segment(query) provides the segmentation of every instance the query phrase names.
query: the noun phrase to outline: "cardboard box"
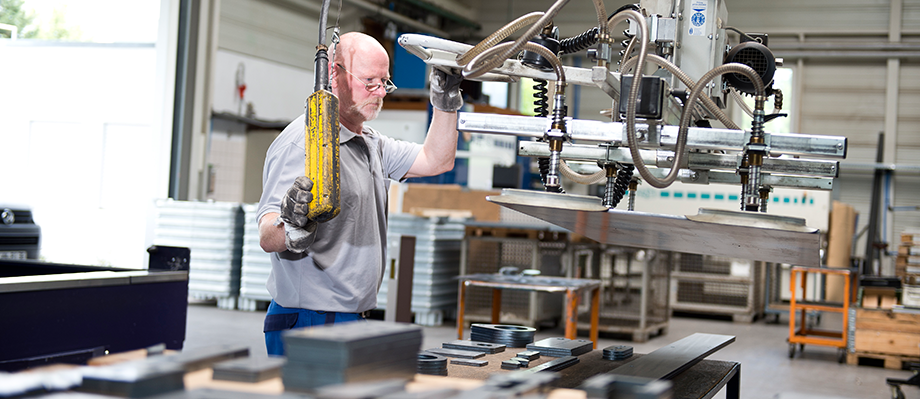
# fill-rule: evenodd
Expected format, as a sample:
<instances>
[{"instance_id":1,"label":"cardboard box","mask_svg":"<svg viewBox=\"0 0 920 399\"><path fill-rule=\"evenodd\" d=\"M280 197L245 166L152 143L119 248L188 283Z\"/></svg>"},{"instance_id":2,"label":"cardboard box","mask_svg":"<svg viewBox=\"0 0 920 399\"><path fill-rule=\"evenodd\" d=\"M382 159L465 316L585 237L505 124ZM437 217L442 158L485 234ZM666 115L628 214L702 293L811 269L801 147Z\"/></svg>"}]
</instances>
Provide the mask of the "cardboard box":
<instances>
[{"instance_id":1,"label":"cardboard box","mask_svg":"<svg viewBox=\"0 0 920 399\"><path fill-rule=\"evenodd\" d=\"M853 207L840 201L833 201L828 234L828 252L826 266L832 268L849 268L852 249L852 241L855 230L857 213ZM828 301L843 302L844 280L843 276L835 275L828 275L826 282L826 294Z\"/></svg>"},{"instance_id":2,"label":"cardboard box","mask_svg":"<svg viewBox=\"0 0 920 399\"><path fill-rule=\"evenodd\" d=\"M500 206L486 200L487 196L501 194L498 190L493 191L473 190L457 185L423 184L392 184L389 193L390 213L410 213L425 216L448 215L470 215L477 221L485 221L496 222L500 221ZM451 212L447 210L453 210L459 212Z\"/></svg>"}]
</instances>

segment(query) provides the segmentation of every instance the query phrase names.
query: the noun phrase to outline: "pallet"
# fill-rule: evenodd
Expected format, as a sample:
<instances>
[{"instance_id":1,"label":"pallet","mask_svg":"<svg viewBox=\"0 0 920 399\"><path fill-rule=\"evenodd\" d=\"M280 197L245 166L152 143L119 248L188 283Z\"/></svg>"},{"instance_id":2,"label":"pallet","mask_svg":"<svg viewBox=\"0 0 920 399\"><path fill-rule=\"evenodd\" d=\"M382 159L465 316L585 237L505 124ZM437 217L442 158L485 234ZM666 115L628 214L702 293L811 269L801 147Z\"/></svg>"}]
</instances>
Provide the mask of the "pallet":
<instances>
[{"instance_id":1,"label":"pallet","mask_svg":"<svg viewBox=\"0 0 920 399\"><path fill-rule=\"evenodd\" d=\"M271 300L267 300L258 298L254 298L240 297L238 300L238 309L244 311L258 311L267 310L269 304Z\"/></svg>"},{"instance_id":2,"label":"pallet","mask_svg":"<svg viewBox=\"0 0 920 399\"><path fill-rule=\"evenodd\" d=\"M216 301L217 307L221 309L231 310L235 310L237 305L238 297L236 296L219 296L210 294L200 293L190 293L189 296L197 300L212 301Z\"/></svg>"},{"instance_id":3,"label":"pallet","mask_svg":"<svg viewBox=\"0 0 920 399\"><path fill-rule=\"evenodd\" d=\"M692 317L697 316L701 318L711 318L713 317L726 319L731 318L732 322L737 323L750 324L764 316L762 311L758 312L744 311L740 312L722 311L706 311L692 310L677 308L678 309L672 308L672 316L676 315L684 317Z\"/></svg>"},{"instance_id":4,"label":"pallet","mask_svg":"<svg viewBox=\"0 0 920 399\"><path fill-rule=\"evenodd\" d=\"M847 353L847 365L860 365L860 360L870 360L864 363L878 363L880 360L883 364L883 367L887 369L902 370L904 362L915 362L920 361L920 358L916 357L910 357L864 352Z\"/></svg>"}]
</instances>

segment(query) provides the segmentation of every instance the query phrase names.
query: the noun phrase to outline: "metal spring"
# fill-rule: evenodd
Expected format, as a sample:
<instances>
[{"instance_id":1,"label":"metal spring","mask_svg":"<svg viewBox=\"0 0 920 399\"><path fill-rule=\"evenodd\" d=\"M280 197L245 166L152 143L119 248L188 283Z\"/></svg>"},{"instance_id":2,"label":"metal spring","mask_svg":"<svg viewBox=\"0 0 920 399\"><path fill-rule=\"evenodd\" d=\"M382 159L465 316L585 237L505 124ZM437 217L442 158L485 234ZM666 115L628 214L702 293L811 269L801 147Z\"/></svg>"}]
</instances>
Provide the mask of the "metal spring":
<instances>
[{"instance_id":1,"label":"metal spring","mask_svg":"<svg viewBox=\"0 0 920 399\"><path fill-rule=\"evenodd\" d=\"M538 158L538 165L541 177L541 181L548 192L556 192L563 193L564 191L561 185L557 187L546 187L546 178L549 172L550 168L550 158Z\"/></svg>"},{"instance_id":2,"label":"metal spring","mask_svg":"<svg viewBox=\"0 0 920 399\"><path fill-rule=\"evenodd\" d=\"M535 91L533 95L536 99L533 103L535 107L534 110L536 116L545 117L549 115L548 102L548 81L543 79L533 79L537 83L532 87Z\"/></svg>"},{"instance_id":3,"label":"metal spring","mask_svg":"<svg viewBox=\"0 0 920 399\"><path fill-rule=\"evenodd\" d=\"M630 164L621 164L615 179L608 179L604 202L612 208L615 208L623 198L627 191L633 175L634 166Z\"/></svg>"},{"instance_id":4,"label":"metal spring","mask_svg":"<svg viewBox=\"0 0 920 399\"><path fill-rule=\"evenodd\" d=\"M599 30L598 27L594 27L577 36L560 40L560 50L562 54L570 54L579 52L585 50L593 45L597 43Z\"/></svg>"}]
</instances>

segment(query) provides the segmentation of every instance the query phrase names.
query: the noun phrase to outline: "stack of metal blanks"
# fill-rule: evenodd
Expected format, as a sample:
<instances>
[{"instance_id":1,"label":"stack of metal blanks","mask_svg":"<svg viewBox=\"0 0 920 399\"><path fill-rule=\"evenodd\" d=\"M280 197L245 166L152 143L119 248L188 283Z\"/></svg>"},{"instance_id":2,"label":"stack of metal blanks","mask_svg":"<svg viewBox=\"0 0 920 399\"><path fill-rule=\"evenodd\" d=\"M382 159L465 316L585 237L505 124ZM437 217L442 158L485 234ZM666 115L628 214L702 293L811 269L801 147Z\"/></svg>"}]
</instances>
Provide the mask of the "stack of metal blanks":
<instances>
[{"instance_id":1,"label":"stack of metal blanks","mask_svg":"<svg viewBox=\"0 0 920 399\"><path fill-rule=\"evenodd\" d=\"M411 379L416 372L422 336L421 327L414 325L369 320L290 330L283 335L288 361L282 368L282 378L286 390L309 391L325 385L392 379Z\"/></svg>"},{"instance_id":2,"label":"stack of metal blanks","mask_svg":"<svg viewBox=\"0 0 920 399\"><path fill-rule=\"evenodd\" d=\"M520 368L526 366L522 363L518 361L520 360L517 357L502 361L501 367L502 369L511 370L516 370Z\"/></svg>"},{"instance_id":3,"label":"stack of metal blanks","mask_svg":"<svg viewBox=\"0 0 920 399\"><path fill-rule=\"evenodd\" d=\"M391 259L398 260L400 252L400 239L403 235L416 237L413 275L411 311L414 315L414 323L427 326L439 326L443 324L444 317L457 308L458 283L453 279L459 274L460 260L460 252L465 231L464 220L444 217L424 217L407 214L390 213L388 217L387 244L387 259L385 275L390 275ZM388 301L388 279L384 279L378 291L377 300L377 309L385 309Z\"/></svg>"},{"instance_id":4,"label":"stack of metal blanks","mask_svg":"<svg viewBox=\"0 0 920 399\"><path fill-rule=\"evenodd\" d=\"M471 340L476 341L503 344L509 347L518 348L522 348L533 342L536 329L531 327L512 325L490 324L472 324L471 329Z\"/></svg>"},{"instance_id":5,"label":"stack of metal blanks","mask_svg":"<svg viewBox=\"0 0 920 399\"><path fill-rule=\"evenodd\" d=\"M447 358L430 352L419 352L418 355L417 370L418 374L448 376L447 363Z\"/></svg>"},{"instance_id":6,"label":"stack of metal blanks","mask_svg":"<svg viewBox=\"0 0 920 399\"><path fill-rule=\"evenodd\" d=\"M184 390L184 376L186 371L181 364L169 362L158 362L137 361L102 367L87 367L83 372L82 384L78 390L97 394L130 398L143 397Z\"/></svg>"},{"instance_id":7,"label":"stack of metal blanks","mask_svg":"<svg viewBox=\"0 0 920 399\"><path fill-rule=\"evenodd\" d=\"M244 215L241 274L240 283L240 294L238 305L239 310L256 311L260 303L269 302L272 298L266 287L266 283L271 270L271 255L262 250L260 243L257 217L258 213L258 204L243 204L242 208Z\"/></svg>"},{"instance_id":8,"label":"stack of metal blanks","mask_svg":"<svg viewBox=\"0 0 920 399\"><path fill-rule=\"evenodd\" d=\"M593 342L589 340L576 339L572 340L562 337L549 338L530 344L525 347L529 350L537 351L544 355L554 357L577 356L589 352L593 349Z\"/></svg>"},{"instance_id":9,"label":"stack of metal blanks","mask_svg":"<svg viewBox=\"0 0 920 399\"><path fill-rule=\"evenodd\" d=\"M221 202L178 201L170 199L156 201L157 212L153 243L157 245L187 247L191 252L188 286L189 296L201 299L216 299L218 307L225 309L235 309L240 289L243 231L243 214L239 203Z\"/></svg>"},{"instance_id":10,"label":"stack of metal blanks","mask_svg":"<svg viewBox=\"0 0 920 399\"><path fill-rule=\"evenodd\" d=\"M633 347L626 345L615 345L603 349L603 358L609 360L623 360L628 358L633 355Z\"/></svg>"},{"instance_id":11,"label":"stack of metal blanks","mask_svg":"<svg viewBox=\"0 0 920 399\"><path fill-rule=\"evenodd\" d=\"M254 383L259 382L281 376L281 368L286 361L284 358L274 357L247 357L218 363L213 366L213 379Z\"/></svg>"},{"instance_id":12,"label":"stack of metal blanks","mask_svg":"<svg viewBox=\"0 0 920 399\"><path fill-rule=\"evenodd\" d=\"M455 340L450 342L442 344L442 348L459 349L461 350L478 351L489 354L493 354L502 352L505 350L506 346L502 344L483 342L479 342L468 340Z\"/></svg>"},{"instance_id":13,"label":"stack of metal blanks","mask_svg":"<svg viewBox=\"0 0 920 399\"><path fill-rule=\"evenodd\" d=\"M442 356L454 358L475 359L485 356L484 352L464 350L457 349L443 348L432 348L425 351Z\"/></svg>"},{"instance_id":14,"label":"stack of metal blanks","mask_svg":"<svg viewBox=\"0 0 920 399\"><path fill-rule=\"evenodd\" d=\"M526 360L532 361L540 358L540 353L541 352L528 350L529 351L523 351L516 354L516 357L521 358L528 359Z\"/></svg>"}]
</instances>

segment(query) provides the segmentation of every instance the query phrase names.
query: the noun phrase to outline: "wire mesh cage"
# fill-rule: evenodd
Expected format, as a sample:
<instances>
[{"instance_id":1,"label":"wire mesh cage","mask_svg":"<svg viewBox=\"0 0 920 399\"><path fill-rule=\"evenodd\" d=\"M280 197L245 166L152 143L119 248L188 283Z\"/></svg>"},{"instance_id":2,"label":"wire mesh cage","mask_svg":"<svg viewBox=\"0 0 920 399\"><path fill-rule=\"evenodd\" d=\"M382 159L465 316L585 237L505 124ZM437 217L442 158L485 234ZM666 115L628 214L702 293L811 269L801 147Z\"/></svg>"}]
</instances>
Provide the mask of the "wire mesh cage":
<instances>
[{"instance_id":1,"label":"wire mesh cage","mask_svg":"<svg viewBox=\"0 0 920 399\"><path fill-rule=\"evenodd\" d=\"M731 316L734 321L751 322L764 314L764 286L765 272L763 262L707 255L681 253L676 255L671 276L670 307L674 311Z\"/></svg>"},{"instance_id":2,"label":"wire mesh cage","mask_svg":"<svg viewBox=\"0 0 920 399\"><path fill-rule=\"evenodd\" d=\"M610 334L630 335L634 342L645 342L652 336L666 334L670 318L669 299L669 275L672 253L664 251L656 251L622 247L613 247L596 243L576 245L572 250L572 277L595 279L601 280L601 290L599 324L599 331ZM589 315L583 313L579 320L579 328L587 329L590 325ZM582 301L584 306L588 306L587 301Z\"/></svg>"},{"instance_id":3,"label":"wire mesh cage","mask_svg":"<svg viewBox=\"0 0 920 399\"><path fill-rule=\"evenodd\" d=\"M468 228L464 243L465 254L461 274L496 273L503 267L514 267L520 270L529 269L539 270L541 275L552 276L562 276L563 258L566 252L566 235L562 233L544 234L540 230L512 229L472 229ZM558 324L562 312L563 294L508 290L504 290L501 297L501 322L505 324L516 324L537 327ZM465 319L470 322L487 322L491 320L492 298L492 289L481 287L469 287L466 296Z\"/></svg>"}]
</instances>

